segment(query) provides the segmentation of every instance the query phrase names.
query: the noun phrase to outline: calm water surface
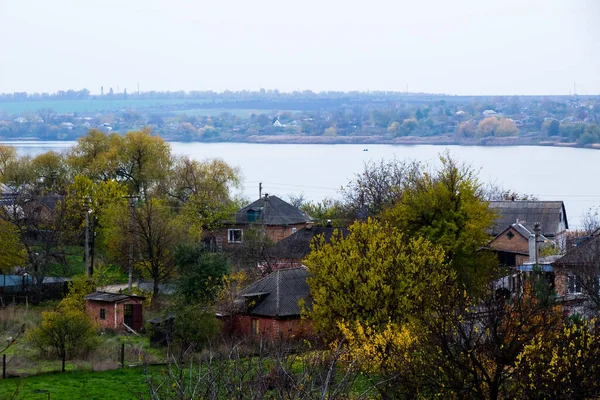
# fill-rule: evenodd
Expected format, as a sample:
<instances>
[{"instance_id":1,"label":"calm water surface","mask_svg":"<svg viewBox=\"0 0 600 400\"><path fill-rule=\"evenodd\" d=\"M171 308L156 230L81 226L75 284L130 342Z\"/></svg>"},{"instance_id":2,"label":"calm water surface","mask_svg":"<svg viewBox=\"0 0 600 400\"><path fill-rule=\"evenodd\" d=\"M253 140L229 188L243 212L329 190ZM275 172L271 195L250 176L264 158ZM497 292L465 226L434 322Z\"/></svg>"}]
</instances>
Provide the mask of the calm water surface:
<instances>
[{"instance_id":1,"label":"calm water surface","mask_svg":"<svg viewBox=\"0 0 600 400\"><path fill-rule=\"evenodd\" d=\"M263 182L264 191L286 199L289 194L303 194L309 200L320 200L326 197L337 197L339 187L343 185L356 173L361 171L365 161L396 158L401 159L414 159L438 164L437 155L447 149L456 157L470 164L479 171L480 180L484 182L491 181L520 192L533 193L543 200L564 200L571 229L579 227L581 217L589 208L600 205L600 151L587 149L525 146L503 147L442 146L420 145L306 145L219 143L191 143L171 142L173 154L186 155L199 160L216 157L224 159L227 163L240 167L244 176L243 194L252 199L258 197L258 183ZM4 142L16 147L19 153L33 155L50 150L61 151L71 147L75 142ZM363 151L366 146L369 151Z\"/></svg>"}]
</instances>

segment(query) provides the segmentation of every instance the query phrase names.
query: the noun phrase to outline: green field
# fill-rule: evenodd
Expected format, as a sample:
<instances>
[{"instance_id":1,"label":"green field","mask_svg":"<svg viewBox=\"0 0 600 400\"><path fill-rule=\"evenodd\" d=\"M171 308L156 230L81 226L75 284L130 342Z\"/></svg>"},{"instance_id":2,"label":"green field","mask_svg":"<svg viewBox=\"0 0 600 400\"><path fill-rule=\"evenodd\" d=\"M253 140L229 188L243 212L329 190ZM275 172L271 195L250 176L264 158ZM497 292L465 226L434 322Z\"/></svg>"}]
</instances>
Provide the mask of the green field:
<instances>
[{"instance_id":1,"label":"green field","mask_svg":"<svg viewBox=\"0 0 600 400\"><path fill-rule=\"evenodd\" d=\"M62 373L50 373L24 378L10 378L0 382L0 399L111 399L115 400L126 399L135 399L140 397L139 395L147 391L143 369L139 368L123 368L116 370L99 372L81 371Z\"/></svg>"},{"instance_id":2,"label":"green field","mask_svg":"<svg viewBox=\"0 0 600 400\"><path fill-rule=\"evenodd\" d=\"M101 112L116 111L122 109L130 109L145 108L176 104L182 104L189 103L196 104L205 102L207 100L197 99L176 99L156 100L152 99L134 100L119 100L98 99L94 100L58 100L36 101L22 101L0 102L0 113L19 114L30 112L35 112L44 108L50 108L59 113L64 113Z\"/></svg>"},{"instance_id":3,"label":"green field","mask_svg":"<svg viewBox=\"0 0 600 400\"><path fill-rule=\"evenodd\" d=\"M251 114L269 114L274 110L260 109L236 109L214 108L193 108L195 109L178 110L173 113L178 114L184 114L190 116L218 116L223 113L227 112L237 117L244 118L249 118ZM279 113L283 112L287 112L296 113L300 111L295 110L277 110Z\"/></svg>"}]
</instances>

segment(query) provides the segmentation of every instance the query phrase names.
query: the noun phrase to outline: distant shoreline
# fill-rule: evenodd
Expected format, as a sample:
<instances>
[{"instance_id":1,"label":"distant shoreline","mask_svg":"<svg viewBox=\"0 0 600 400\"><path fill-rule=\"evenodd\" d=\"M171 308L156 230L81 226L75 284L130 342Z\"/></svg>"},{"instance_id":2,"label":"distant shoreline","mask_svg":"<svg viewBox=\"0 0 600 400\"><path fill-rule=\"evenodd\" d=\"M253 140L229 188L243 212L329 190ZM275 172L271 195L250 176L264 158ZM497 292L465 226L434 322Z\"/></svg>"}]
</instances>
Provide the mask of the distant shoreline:
<instances>
[{"instance_id":1,"label":"distant shoreline","mask_svg":"<svg viewBox=\"0 0 600 400\"><path fill-rule=\"evenodd\" d=\"M497 147L526 146L558 147L590 149L600 150L600 144L582 145L575 142L569 143L550 141L540 141L533 138L509 137L497 138L491 137L458 141L450 136L414 137L409 136L391 139L374 136L309 136L287 135L254 135L234 140L186 141L177 140L163 136L164 140L168 142L199 143L239 143L262 144L328 144L333 145L337 144L360 145L427 145ZM1 142L9 143L14 142L68 142L73 141L77 139L61 140L47 140L30 137L26 138L0 138Z\"/></svg>"}]
</instances>

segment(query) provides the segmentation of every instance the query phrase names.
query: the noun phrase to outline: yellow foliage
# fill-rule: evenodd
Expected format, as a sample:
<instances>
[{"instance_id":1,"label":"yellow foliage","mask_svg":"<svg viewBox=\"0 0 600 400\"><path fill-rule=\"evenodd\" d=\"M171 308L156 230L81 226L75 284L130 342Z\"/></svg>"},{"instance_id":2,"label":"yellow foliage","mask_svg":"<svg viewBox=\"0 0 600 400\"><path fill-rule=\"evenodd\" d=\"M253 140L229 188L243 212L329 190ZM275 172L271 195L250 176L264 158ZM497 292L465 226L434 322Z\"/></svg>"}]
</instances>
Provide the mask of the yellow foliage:
<instances>
[{"instance_id":1,"label":"yellow foliage","mask_svg":"<svg viewBox=\"0 0 600 400\"><path fill-rule=\"evenodd\" d=\"M389 322L382 330L368 325L364 325L359 322L352 324L342 322L337 325L345 338L349 352L345 355L352 360L357 360L361 368L371 373L377 373L382 370L401 371L409 366L413 359L412 355L415 348L418 344L417 336L412 331L409 324L399 325Z\"/></svg>"}]
</instances>

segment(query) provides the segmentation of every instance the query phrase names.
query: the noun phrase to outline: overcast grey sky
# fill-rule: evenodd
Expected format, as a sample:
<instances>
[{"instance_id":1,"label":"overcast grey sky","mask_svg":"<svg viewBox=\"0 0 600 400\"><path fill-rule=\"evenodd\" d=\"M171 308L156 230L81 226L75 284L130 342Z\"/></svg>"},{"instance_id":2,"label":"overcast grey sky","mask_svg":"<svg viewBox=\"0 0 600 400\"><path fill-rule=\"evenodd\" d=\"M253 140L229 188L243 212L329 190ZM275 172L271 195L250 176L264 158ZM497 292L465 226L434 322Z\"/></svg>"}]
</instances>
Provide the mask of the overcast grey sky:
<instances>
[{"instance_id":1,"label":"overcast grey sky","mask_svg":"<svg viewBox=\"0 0 600 400\"><path fill-rule=\"evenodd\" d=\"M261 87L283 91L304 90L392 90L418 92L460 94L568 94L575 80L578 94L600 94L600 0L507 0L495 1L455 0L423 1L377 0L361 1L305 0L301 1L245 0L0 0L0 92L26 91L53 92L63 89L87 89L98 94L100 86L135 90L138 81L142 90L257 90Z\"/></svg>"}]
</instances>

